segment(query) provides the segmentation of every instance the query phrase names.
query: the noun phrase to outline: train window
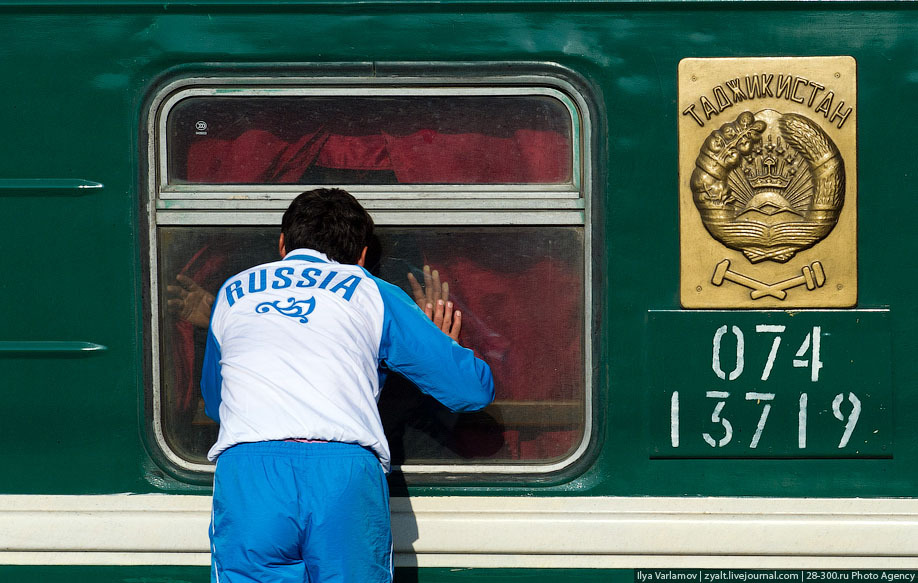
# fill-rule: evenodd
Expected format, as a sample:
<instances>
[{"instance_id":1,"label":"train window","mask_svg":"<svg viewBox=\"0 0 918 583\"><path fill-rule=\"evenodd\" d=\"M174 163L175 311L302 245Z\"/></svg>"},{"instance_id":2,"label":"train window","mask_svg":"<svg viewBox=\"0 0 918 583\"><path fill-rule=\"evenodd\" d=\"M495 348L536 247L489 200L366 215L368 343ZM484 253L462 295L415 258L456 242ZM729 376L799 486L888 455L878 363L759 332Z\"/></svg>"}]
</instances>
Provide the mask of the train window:
<instances>
[{"instance_id":1,"label":"train window","mask_svg":"<svg viewBox=\"0 0 918 583\"><path fill-rule=\"evenodd\" d=\"M459 96L343 97L286 97L238 99L231 97L190 97L171 109L166 125L171 147L167 149L167 180L171 183L283 184L287 183L338 184L341 180L392 184L567 183L571 176L571 120L561 101L545 96L505 97Z\"/></svg>"},{"instance_id":2,"label":"train window","mask_svg":"<svg viewBox=\"0 0 918 583\"><path fill-rule=\"evenodd\" d=\"M585 175L590 171L582 149L589 126L575 92L554 86L500 86L390 87L383 84L337 88L271 87L267 83L226 87L193 83L164 94L154 105L150 125L150 214L149 247L152 350L151 425L159 446L172 462L191 471L213 471L205 456L218 427L204 415L198 385L210 300L225 278L252 265L276 259L280 215L297 193L317 185L337 185L352 191L375 217L379 246L367 265L373 273L410 291L407 274L421 278L425 265L438 272L464 316L461 343L476 350L491 366L496 380L496 402L479 413L453 414L395 374L388 374L379 405L395 464L407 473L539 473L563 468L583 452L591 432L589 221Z\"/></svg>"}]
</instances>

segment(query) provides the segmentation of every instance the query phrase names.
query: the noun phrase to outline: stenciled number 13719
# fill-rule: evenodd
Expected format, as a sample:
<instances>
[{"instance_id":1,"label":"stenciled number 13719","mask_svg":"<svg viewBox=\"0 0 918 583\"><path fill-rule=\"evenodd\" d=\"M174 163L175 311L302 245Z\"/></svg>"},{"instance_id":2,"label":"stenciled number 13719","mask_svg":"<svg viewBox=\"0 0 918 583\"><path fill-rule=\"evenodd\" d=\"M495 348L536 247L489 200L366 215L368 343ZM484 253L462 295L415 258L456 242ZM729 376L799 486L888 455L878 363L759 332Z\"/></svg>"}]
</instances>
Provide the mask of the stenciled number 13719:
<instances>
[{"instance_id":1,"label":"stenciled number 13719","mask_svg":"<svg viewBox=\"0 0 918 583\"><path fill-rule=\"evenodd\" d=\"M734 440L735 428L726 410L731 402L752 402L761 408L755 427L743 428L753 434L748 441L748 448L757 449L765 433L772 406L797 406L797 447L804 450L807 446L807 412L810 400L807 392L796 393L789 399L783 395L779 398L774 391L760 390L750 391L710 390L705 392L705 398L710 400L712 409L710 420L712 427L699 435L711 448L723 448ZM771 347L764 362L747 362L744 331L737 326L720 326L713 335L711 369L717 378L730 382L739 380L743 375L755 374L764 386L770 378L776 362L786 362L779 355L786 326L762 324L755 326L755 334L772 335ZM834 394L830 404L832 413L841 426L837 448L846 448L860 416L862 405L861 400L852 392ZM820 357L822 326L813 326L799 342L792 363L792 367L809 369L811 383L818 383L823 363ZM672 447L680 448L680 391L673 391L670 398L670 430ZM725 362L721 355L722 349L728 342L733 343L735 358Z\"/></svg>"}]
</instances>

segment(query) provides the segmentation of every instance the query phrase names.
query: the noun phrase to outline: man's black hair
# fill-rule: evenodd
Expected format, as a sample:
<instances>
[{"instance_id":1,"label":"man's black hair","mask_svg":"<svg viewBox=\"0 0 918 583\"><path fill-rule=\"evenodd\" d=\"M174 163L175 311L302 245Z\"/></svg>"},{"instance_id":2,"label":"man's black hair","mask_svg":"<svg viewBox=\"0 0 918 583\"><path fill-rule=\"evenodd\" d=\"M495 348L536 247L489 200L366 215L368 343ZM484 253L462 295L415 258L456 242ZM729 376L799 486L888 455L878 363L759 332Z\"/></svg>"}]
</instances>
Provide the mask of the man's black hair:
<instances>
[{"instance_id":1,"label":"man's black hair","mask_svg":"<svg viewBox=\"0 0 918 583\"><path fill-rule=\"evenodd\" d=\"M302 193L295 198L283 215L281 230L284 236L284 247L288 252L298 248L309 248L325 254L331 259L340 263L356 264L363 250L368 244L373 232L373 221L369 214L351 194L341 189L321 188Z\"/></svg>"}]
</instances>

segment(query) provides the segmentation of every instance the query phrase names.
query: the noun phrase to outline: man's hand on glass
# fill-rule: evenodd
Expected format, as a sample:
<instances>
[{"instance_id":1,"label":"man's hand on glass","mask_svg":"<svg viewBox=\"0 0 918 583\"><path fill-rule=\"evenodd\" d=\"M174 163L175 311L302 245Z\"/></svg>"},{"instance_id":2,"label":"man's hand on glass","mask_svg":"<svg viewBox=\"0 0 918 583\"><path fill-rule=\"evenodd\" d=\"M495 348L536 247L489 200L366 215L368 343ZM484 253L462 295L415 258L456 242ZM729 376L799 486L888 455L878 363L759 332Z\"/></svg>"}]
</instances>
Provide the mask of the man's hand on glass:
<instances>
[{"instance_id":1,"label":"man's hand on glass","mask_svg":"<svg viewBox=\"0 0 918 583\"><path fill-rule=\"evenodd\" d=\"M177 285L167 285L167 292L170 297L167 303L169 310L179 318L189 322L196 327L207 328L209 324L214 295L205 290L190 278L180 273L176 278Z\"/></svg>"},{"instance_id":2,"label":"man's hand on glass","mask_svg":"<svg viewBox=\"0 0 918 583\"><path fill-rule=\"evenodd\" d=\"M449 283L440 281L438 270L432 270L426 264L423 268L424 285L422 286L411 272L407 275L414 298L417 304L438 328L454 340L458 341L461 325L461 312L454 309L453 302L449 301Z\"/></svg>"}]
</instances>

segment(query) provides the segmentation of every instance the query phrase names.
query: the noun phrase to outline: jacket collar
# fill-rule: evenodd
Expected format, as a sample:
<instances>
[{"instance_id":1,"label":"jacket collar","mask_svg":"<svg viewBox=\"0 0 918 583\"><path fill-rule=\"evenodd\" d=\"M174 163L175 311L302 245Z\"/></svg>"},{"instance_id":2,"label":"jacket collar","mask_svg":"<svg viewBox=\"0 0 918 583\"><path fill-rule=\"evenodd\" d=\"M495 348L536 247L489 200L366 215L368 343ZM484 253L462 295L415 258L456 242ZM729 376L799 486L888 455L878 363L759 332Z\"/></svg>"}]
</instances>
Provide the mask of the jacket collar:
<instances>
[{"instance_id":1,"label":"jacket collar","mask_svg":"<svg viewBox=\"0 0 918 583\"><path fill-rule=\"evenodd\" d=\"M287 253L283 260L297 260L322 263L327 263L336 264L337 262L330 259L323 253L307 248L299 248Z\"/></svg>"}]
</instances>

